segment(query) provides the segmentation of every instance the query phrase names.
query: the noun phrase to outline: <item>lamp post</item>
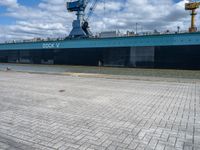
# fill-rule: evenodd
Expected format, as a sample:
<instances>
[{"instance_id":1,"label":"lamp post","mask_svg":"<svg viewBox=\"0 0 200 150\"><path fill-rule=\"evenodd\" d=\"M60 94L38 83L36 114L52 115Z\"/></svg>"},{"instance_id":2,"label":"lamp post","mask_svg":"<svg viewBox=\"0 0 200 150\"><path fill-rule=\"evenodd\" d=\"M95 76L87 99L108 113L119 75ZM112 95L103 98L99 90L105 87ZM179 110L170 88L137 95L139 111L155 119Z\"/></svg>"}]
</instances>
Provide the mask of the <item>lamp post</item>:
<instances>
[{"instance_id":1,"label":"lamp post","mask_svg":"<svg viewBox=\"0 0 200 150\"><path fill-rule=\"evenodd\" d=\"M138 23L136 23L136 34L137 36L138 24Z\"/></svg>"},{"instance_id":2,"label":"lamp post","mask_svg":"<svg viewBox=\"0 0 200 150\"><path fill-rule=\"evenodd\" d=\"M177 26L177 33L180 33L180 26Z\"/></svg>"}]
</instances>

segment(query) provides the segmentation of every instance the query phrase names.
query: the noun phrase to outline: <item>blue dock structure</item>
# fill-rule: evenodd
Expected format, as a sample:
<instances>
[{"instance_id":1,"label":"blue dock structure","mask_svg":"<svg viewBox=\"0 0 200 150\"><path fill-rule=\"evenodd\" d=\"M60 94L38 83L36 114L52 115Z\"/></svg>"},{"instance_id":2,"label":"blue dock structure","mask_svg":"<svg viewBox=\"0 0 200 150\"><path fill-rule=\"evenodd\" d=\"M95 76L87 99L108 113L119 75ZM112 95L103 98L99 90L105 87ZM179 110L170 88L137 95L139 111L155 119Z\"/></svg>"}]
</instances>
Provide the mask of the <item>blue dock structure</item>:
<instances>
[{"instance_id":1,"label":"blue dock structure","mask_svg":"<svg viewBox=\"0 0 200 150\"><path fill-rule=\"evenodd\" d=\"M195 33L166 34L164 35L150 35L140 36L124 37L102 38L71 39L52 41L31 42L15 43L8 43L0 44L0 62L34 63L39 64L45 63L54 64L79 65L97 66L100 60L104 66L133 67L152 68L165 68L188 69L200 69L200 32Z\"/></svg>"}]
</instances>

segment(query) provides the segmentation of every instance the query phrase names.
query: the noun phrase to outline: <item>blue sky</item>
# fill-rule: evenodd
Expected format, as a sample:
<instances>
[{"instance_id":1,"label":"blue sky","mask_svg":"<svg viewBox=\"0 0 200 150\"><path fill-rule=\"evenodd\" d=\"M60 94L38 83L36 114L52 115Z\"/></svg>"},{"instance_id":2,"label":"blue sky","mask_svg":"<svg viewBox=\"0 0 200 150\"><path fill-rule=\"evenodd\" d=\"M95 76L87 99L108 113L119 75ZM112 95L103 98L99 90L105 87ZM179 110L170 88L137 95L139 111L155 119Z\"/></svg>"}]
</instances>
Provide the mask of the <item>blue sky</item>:
<instances>
[{"instance_id":1,"label":"blue sky","mask_svg":"<svg viewBox=\"0 0 200 150\"><path fill-rule=\"evenodd\" d=\"M1 20L0 24L5 25L14 24L16 20L15 18L4 15L7 11L7 8L9 7L4 6L0 6L0 20ZM18 0L18 3L25 6L32 7L36 7L40 2L40 0Z\"/></svg>"},{"instance_id":2,"label":"blue sky","mask_svg":"<svg viewBox=\"0 0 200 150\"><path fill-rule=\"evenodd\" d=\"M40 0L18 0L18 2L22 5L31 6L35 6L39 4L40 2Z\"/></svg>"},{"instance_id":3,"label":"blue sky","mask_svg":"<svg viewBox=\"0 0 200 150\"><path fill-rule=\"evenodd\" d=\"M91 30L95 33L100 32L106 30L120 30L121 32L125 32L125 30L134 30L134 26L136 22L140 25L143 30L148 31L152 31L155 29L162 31L167 30L176 30L177 26L180 26L182 30L187 30L189 23L189 12L185 12L184 7L186 0L127 0L106 0L105 11L103 8L104 6L102 2L104 0L100 0L100 1L90 21ZM68 13L65 7L65 2L68 0L0 0L0 41L15 39L30 39L36 37L46 38L47 37L58 37L67 36L71 29L71 23L75 17L75 13Z\"/></svg>"}]
</instances>

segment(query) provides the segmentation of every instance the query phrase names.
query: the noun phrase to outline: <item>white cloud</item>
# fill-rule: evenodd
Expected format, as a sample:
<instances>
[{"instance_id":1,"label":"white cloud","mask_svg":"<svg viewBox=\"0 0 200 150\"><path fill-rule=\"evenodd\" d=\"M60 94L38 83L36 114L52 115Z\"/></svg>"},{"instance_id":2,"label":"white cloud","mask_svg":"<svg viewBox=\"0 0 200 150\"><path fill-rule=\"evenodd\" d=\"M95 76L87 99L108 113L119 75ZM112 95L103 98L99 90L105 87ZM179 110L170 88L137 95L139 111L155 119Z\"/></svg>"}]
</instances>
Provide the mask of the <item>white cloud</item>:
<instances>
[{"instance_id":1,"label":"white cloud","mask_svg":"<svg viewBox=\"0 0 200 150\"><path fill-rule=\"evenodd\" d=\"M1 5L6 6L11 8L15 8L19 6L18 5L17 0L0 0L0 7Z\"/></svg>"},{"instance_id":2,"label":"white cloud","mask_svg":"<svg viewBox=\"0 0 200 150\"><path fill-rule=\"evenodd\" d=\"M127 0L124 6L121 2L121 9L120 7L121 12L113 11L109 12L109 10L106 11L106 15L104 18L104 22L106 22L106 25L109 29L113 27L115 29L133 29L136 23L138 23L142 25L146 30L153 30L156 28L159 30L163 30L168 28L170 27L171 31L175 27L171 25L175 23L183 22L188 19L189 15L185 12L184 7L184 3L182 2L178 3L175 3L171 0L165 1L167 0L161 0L157 1L153 0L141 0L139 1Z\"/></svg>"},{"instance_id":3,"label":"white cloud","mask_svg":"<svg viewBox=\"0 0 200 150\"><path fill-rule=\"evenodd\" d=\"M174 3L173 0L110 0L106 2L105 7L102 1L99 2L90 20L91 29L94 33L104 30L134 30L136 22L144 30L149 30L153 31L154 29L161 30L176 30L176 27L179 26L185 30L188 28L190 22L189 21L190 18L189 13L184 10L184 5L187 0L183 0L178 3ZM65 4L66 0L43 0L35 7L29 7L20 5L17 0L0 0L0 6L2 5L7 7L7 12L3 15L17 19L16 20L16 24L12 25L1 25L0 28L1 35L0 36L0 41L15 39L30 39L36 37L54 37L67 36L71 29L73 19L76 17L75 13L71 13L67 12Z\"/></svg>"}]
</instances>

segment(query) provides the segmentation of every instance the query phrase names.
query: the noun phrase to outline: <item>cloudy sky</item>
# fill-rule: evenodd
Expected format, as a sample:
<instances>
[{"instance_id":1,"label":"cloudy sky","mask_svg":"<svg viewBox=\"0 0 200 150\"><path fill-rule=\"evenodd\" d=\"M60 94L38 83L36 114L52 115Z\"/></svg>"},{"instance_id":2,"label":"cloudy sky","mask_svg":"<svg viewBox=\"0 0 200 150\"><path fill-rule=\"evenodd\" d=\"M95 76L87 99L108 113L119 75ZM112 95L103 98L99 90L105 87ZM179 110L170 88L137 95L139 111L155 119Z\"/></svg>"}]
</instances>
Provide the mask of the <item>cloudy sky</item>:
<instances>
[{"instance_id":1,"label":"cloudy sky","mask_svg":"<svg viewBox=\"0 0 200 150\"><path fill-rule=\"evenodd\" d=\"M93 15L91 16L90 21L91 30L95 33L103 31L114 30L119 30L123 32L124 30L135 31L135 24L138 23L138 30L148 31L152 31L156 29L159 31L172 30L177 30L177 26L180 26L182 30L186 30L188 28L190 19L189 12L184 11L184 4L187 0L105 0L105 5L103 0L99 0L97 7ZM71 29L71 24L76 14L67 12L65 5L66 1L71 1L69 0L0 0L0 42L8 40L17 39L31 39L35 37L40 37L44 38L49 37L62 37L67 36ZM200 21L199 14L198 17Z\"/></svg>"}]
</instances>

